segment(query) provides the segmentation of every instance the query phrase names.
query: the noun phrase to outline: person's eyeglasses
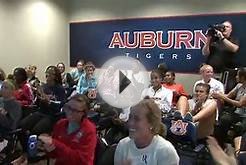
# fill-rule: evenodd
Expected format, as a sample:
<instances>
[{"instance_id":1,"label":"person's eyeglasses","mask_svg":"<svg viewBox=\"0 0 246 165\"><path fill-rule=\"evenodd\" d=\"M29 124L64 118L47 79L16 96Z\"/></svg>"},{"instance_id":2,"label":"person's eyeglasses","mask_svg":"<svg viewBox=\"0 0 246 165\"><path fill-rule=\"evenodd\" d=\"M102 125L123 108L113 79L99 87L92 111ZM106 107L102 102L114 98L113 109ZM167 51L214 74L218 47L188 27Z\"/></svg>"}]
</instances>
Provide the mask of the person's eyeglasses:
<instances>
[{"instance_id":1,"label":"person's eyeglasses","mask_svg":"<svg viewBox=\"0 0 246 165\"><path fill-rule=\"evenodd\" d=\"M204 93L204 91L202 90L195 90L196 93L201 92L199 93Z\"/></svg>"},{"instance_id":2,"label":"person's eyeglasses","mask_svg":"<svg viewBox=\"0 0 246 165\"><path fill-rule=\"evenodd\" d=\"M65 104L62 109L62 111L63 111L67 114L76 113L80 113L85 111L82 110L78 110L74 108L73 109L70 105L66 104Z\"/></svg>"}]
</instances>

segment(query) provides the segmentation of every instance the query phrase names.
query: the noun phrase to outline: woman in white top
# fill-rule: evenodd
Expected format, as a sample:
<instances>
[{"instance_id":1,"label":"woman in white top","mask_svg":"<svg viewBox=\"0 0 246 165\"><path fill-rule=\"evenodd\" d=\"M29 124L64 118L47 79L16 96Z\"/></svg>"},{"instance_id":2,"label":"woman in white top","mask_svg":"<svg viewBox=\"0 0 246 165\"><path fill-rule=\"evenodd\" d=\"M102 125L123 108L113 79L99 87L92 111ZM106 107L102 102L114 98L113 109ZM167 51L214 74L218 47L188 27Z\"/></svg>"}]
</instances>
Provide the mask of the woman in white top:
<instances>
[{"instance_id":1,"label":"woman in white top","mask_svg":"<svg viewBox=\"0 0 246 165\"><path fill-rule=\"evenodd\" d=\"M190 102L190 109L191 113L193 116L193 122L197 122L198 124L198 139L202 139L208 136L213 134L214 130L214 127L216 119L217 104L216 100L209 97L210 86L208 84L202 83L198 83L195 88L194 98L194 102Z\"/></svg>"},{"instance_id":2,"label":"woman in white top","mask_svg":"<svg viewBox=\"0 0 246 165\"><path fill-rule=\"evenodd\" d=\"M144 99L138 104L131 108L131 110L128 122L129 130L129 136L121 140L118 145L116 149L114 160L114 164L119 165L175 165L179 164L179 157L175 149L171 143L163 138L165 131L165 127L161 121L161 111L152 99Z\"/></svg>"},{"instance_id":3,"label":"woman in white top","mask_svg":"<svg viewBox=\"0 0 246 165\"><path fill-rule=\"evenodd\" d=\"M141 97L142 98L148 97L154 100L155 100L155 102L163 112L168 112L171 110L173 94L172 90L166 88L162 86L161 81L161 76L159 70L153 70L150 75L151 81L151 86L143 91Z\"/></svg>"}]
</instances>

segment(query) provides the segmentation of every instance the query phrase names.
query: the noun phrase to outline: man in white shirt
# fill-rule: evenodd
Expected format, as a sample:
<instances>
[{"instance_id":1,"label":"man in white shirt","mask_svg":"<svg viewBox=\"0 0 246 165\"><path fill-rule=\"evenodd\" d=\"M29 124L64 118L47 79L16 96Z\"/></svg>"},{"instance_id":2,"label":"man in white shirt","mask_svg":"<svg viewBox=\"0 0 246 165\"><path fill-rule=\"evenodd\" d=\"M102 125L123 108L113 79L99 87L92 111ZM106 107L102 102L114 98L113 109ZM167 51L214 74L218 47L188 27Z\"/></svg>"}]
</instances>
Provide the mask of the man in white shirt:
<instances>
[{"instance_id":1,"label":"man in white shirt","mask_svg":"<svg viewBox=\"0 0 246 165\"><path fill-rule=\"evenodd\" d=\"M195 88L198 83L205 83L210 85L210 94L212 94L214 92L224 93L224 85L219 81L213 78L214 75L213 68L212 66L206 64L204 65L200 68L200 72L202 76L202 79L197 81L197 83L196 81L193 87L193 93L195 93Z\"/></svg>"},{"instance_id":2,"label":"man in white shirt","mask_svg":"<svg viewBox=\"0 0 246 165\"><path fill-rule=\"evenodd\" d=\"M220 93L224 94L224 92L225 92L223 83L213 78L214 75L213 68L212 66L205 64L200 68L200 72L202 76L202 79L197 81L194 85L193 88L193 95L195 92L195 88L197 84L202 83L208 84L210 86L209 97L213 94L211 93ZM218 120L219 114L219 109L221 108L222 104L220 100L217 100L217 104L218 108L216 114L216 120Z\"/></svg>"}]
</instances>

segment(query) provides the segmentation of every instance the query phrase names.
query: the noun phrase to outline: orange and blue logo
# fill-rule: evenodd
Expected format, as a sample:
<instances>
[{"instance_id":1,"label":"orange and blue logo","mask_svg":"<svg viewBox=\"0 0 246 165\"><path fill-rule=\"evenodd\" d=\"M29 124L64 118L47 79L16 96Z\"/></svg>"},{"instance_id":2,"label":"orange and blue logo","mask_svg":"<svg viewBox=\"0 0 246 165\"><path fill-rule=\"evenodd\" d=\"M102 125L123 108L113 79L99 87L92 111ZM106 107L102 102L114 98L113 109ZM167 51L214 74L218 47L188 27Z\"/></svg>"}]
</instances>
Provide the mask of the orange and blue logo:
<instances>
[{"instance_id":1,"label":"orange and blue logo","mask_svg":"<svg viewBox=\"0 0 246 165\"><path fill-rule=\"evenodd\" d=\"M187 130L188 123L186 122L181 121L183 120L176 120L178 121L172 120L171 123L170 131L175 135L181 136L186 134Z\"/></svg>"}]
</instances>

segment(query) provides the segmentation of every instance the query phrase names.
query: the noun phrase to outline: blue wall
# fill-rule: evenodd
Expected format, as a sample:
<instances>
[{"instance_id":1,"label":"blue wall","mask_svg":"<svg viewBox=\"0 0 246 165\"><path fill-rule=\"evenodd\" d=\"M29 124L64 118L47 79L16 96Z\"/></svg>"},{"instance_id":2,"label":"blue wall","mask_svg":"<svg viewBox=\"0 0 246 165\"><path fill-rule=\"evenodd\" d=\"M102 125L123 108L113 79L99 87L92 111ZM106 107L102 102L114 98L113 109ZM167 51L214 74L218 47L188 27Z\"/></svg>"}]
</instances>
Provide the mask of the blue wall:
<instances>
[{"instance_id":1,"label":"blue wall","mask_svg":"<svg viewBox=\"0 0 246 165\"><path fill-rule=\"evenodd\" d=\"M150 48L140 48L138 47L133 49L127 48L119 48L119 46L115 46L114 48L109 48L114 32L119 32L123 40L123 32L130 32L130 42L133 42L133 32L150 31L156 35L157 31L163 31L163 43L167 42L167 32L170 31L176 32L187 31L194 36L196 31L199 31L204 35L209 25L222 22L228 20L232 22L233 26L233 35L240 41L240 49L237 55L237 62L239 66L246 66L246 35L245 31L246 27L246 13L231 13L229 14L197 15L187 16L166 17L150 18L143 18L99 21L93 22L70 23L70 62L71 66L75 66L76 62L80 58L91 61L98 67L99 67L110 58L115 56L128 54L129 56L134 57L138 56L140 60L148 70L155 68L160 63L165 62L171 70L178 72L187 72L192 73L197 72L200 65L205 59L201 53L201 49L204 45L203 40L195 43L201 46L194 48L194 37L190 42L193 48L187 48L184 43L181 43L181 48L172 47L168 49L162 49L157 46Z\"/></svg>"}]
</instances>

